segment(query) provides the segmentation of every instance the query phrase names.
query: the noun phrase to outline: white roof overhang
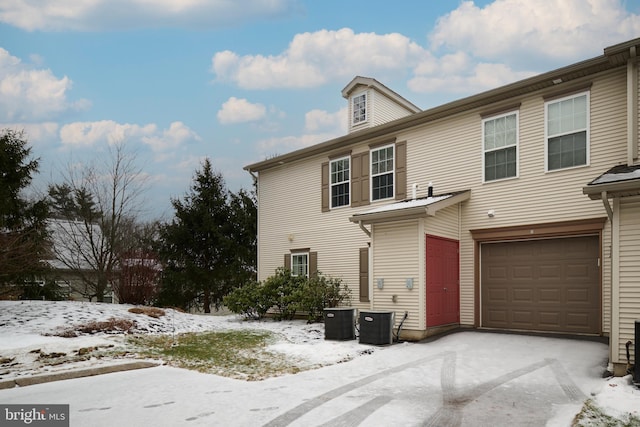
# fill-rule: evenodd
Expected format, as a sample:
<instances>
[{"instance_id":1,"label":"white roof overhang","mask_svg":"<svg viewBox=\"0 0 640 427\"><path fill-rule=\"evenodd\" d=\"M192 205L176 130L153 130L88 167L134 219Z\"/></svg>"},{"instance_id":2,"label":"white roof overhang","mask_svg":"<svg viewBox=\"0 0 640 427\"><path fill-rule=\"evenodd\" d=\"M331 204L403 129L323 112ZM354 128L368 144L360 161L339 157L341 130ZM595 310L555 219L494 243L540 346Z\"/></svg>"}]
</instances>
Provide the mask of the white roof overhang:
<instances>
[{"instance_id":1,"label":"white roof overhang","mask_svg":"<svg viewBox=\"0 0 640 427\"><path fill-rule=\"evenodd\" d=\"M460 203L469 199L471 194L471 190L465 190L463 191L423 198L405 200L377 207L367 211L355 214L349 218L350 222L365 224L369 224L435 216L438 211L447 207Z\"/></svg>"}]
</instances>

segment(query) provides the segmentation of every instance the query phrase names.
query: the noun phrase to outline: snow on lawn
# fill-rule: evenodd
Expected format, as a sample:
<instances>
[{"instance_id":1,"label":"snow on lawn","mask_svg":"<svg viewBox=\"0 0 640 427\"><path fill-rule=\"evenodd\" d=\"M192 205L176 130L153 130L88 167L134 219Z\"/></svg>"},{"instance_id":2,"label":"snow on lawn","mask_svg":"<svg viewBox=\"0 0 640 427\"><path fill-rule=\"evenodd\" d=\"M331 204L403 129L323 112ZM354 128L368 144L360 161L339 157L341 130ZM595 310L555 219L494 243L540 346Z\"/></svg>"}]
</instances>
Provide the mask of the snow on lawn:
<instances>
[{"instance_id":1,"label":"snow on lawn","mask_svg":"<svg viewBox=\"0 0 640 427\"><path fill-rule=\"evenodd\" d=\"M244 321L236 315L194 315L166 309L166 314L158 318L128 312L134 306L78 302L10 301L0 301L0 382L27 376L129 361L136 356L128 353L126 334L106 333L84 334L71 338L64 338L55 335L68 331L75 326L112 319L129 320L134 325L129 332L137 334L178 334L190 332L221 331L244 329L272 331L276 338L267 350L279 353L301 369L310 369L336 364L353 359L366 362L361 356L370 355L396 358L415 357L422 346L410 345L381 347L362 345L357 340L345 341L324 340L324 324L308 324L303 320L277 322L272 320L258 321ZM640 418L640 390L632 384L631 377L600 379L591 372L589 382L596 385L589 388L593 405L608 415L621 419L629 415ZM548 421L547 426L566 426L577 412L581 411L581 404L560 406L554 417ZM529 341L537 346L550 340L513 335L508 339L522 347ZM465 342L474 341L473 351L478 355L495 350L481 347L482 337L472 335ZM455 334L435 341L445 346L448 341L458 342ZM310 371L293 377L315 378ZM79 357L82 349L92 349L85 358ZM74 357L59 357L63 353ZM597 425L584 422L579 425ZM120 357L112 356L119 351ZM159 370L158 375L168 372ZM193 372L188 375L203 375ZM20 394L20 388L16 388L16 393ZM37 389L47 391L47 387Z\"/></svg>"},{"instance_id":2,"label":"snow on lawn","mask_svg":"<svg viewBox=\"0 0 640 427\"><path fill-rule=\"evenodd\" d=\"M134 322L128 334L180 334L190 332L223 331L243 329L266 330L276 334L276 341L265 350L283 354L289 361L302 369L306 369L329 365L349 360L362 354L374 352L377 347L362 345L353 340L349 342L324 341L324 324L308 324L303 320L276 322L270 319L259 321L246 321L235 315L197 315L180 312L172 309L164 309L166 315L156 318L128 311L135 306L127 305L64 301L57 302L35 301L0 301L0 381L28 375L57 372L67 370L128 361L135 356L127 353L126 333L106 333L84 334L71 338L56 336L70 330L75 326L118 319ZM122 356L116 359L111 355L118 351Z\"/></svg>"}]
</instances>

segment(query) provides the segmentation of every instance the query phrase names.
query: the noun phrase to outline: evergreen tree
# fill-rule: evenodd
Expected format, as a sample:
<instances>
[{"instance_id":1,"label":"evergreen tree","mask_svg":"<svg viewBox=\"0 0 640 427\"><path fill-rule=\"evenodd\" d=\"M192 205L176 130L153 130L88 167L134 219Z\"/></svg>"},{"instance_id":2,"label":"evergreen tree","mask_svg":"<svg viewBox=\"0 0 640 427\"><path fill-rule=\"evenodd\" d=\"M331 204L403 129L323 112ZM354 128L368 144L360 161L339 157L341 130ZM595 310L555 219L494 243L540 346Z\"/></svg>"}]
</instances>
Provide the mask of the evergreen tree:
<instances>
[{"instance_id":1,"label":"evergreen tree","mask_svg":"<svg viewBox=\"0 0 640 427\"><path fill-rule=\"evenodd\" d=\"M29 201L24 196L24 191L30 184L33 176L38 170L38 159L30 159L31 153L31 148L27 146L24 133L6 129L0 132L0 287L5 293L9 291L9 284L19 284L44 272L47 268L42 261L47 258L47 242L46 219L48 215L48 208L45 200Z\"/></svg>"},{"instance_id":2,"label":"evergreen tree","mask_svg":"<svg viewBox=\"0 0 640 427\"><path fill-rule=\"evenodd\" d=\"M186 309L198 300L205 313L210 313L212 304L216 309L221 306L223 297L255 270L255 261L249 260L255 252L255 226L246 226L251 220L246 217L246 211L251 215L251 209L256 210L251 196L242 190L238 195L231 194L227 189L222 175L213 171L210 159L205 159L201 170L196 171L192 186L183 199L171 199L176 214L172 222L161 227L159 255L163 261L164 267L162 287L159 299L160 304L181 306ZM247 247L253 242L254 249Z\"/></svg>"},{"instance_id":3,"label":"evergreen tree","mask_svg":"<svg viewBox=\"0 0 640 427\"><path fill-rule=\"evenodd\" d=\"M235 244L235 270L239 284L243 284L250 280L255 280L257 271L257 215L255 187L254 181L254 191L250 192L242 189L236 194L231 194L230 206L232 219L232 233Z\"/></svg>"},{"instance_id":4,"label":"evergreen tree","mask_svg":"<svg viewBox=\"0 0 640 427\"><path fill-rule=\"evenodd\" d=\"M101 215L98 208L91 193L84 187L73 188L71 183L66 182L61 184L53 184L49 185L48 192L50 203L51 216L58 219L75 220L81 220L86 217L89 221L93 221Z\"/></svg>"}]
</instances>

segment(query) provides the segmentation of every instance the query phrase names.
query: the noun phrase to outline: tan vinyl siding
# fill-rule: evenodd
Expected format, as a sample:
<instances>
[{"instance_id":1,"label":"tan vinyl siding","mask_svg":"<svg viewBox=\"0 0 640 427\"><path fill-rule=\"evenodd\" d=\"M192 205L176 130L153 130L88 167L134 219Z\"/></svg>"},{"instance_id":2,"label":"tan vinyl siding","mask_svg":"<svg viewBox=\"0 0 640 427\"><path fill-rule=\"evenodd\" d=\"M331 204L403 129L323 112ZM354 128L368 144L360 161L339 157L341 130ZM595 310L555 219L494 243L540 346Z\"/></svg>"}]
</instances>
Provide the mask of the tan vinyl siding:
<instances>
[{"instance_id":1,"label":"tan vinyl siding","mask_svg":"<svg viewBox=\"0 0 640 427\"><path fill-rule=\"evenodd\" d=\"M384 95L378 92L371 91L373 95L374 102L372 107L373 109L373 126L375 126L386 123L399 118L407 116L411 113L401 106Z\"/></svg>"},{"instance_id":2,"label":"tan vinyl siding","mask_svg":"<svg viewBox=\"0 0 640 427\"><path fill-rule=\"evenodd\" d=\"M425 221L425 233L431 235L448 238L454 240L460 240L459 223L459 219L460 205L453 205L437 212L436 216L428 217Z\"/></svg>"},{"instance_id":3,"label":"tan vinyl siding","mask_svg":"<svg viewBox=\"0 0 640 427\"><path fill-rule=\"evenodd\" d=\"M317 252L319 272L341 279L353 289L352 297L355 307L370 308L358 302L359 270L359 248L366 247L369 239L357 225L348 221L348 217L357 210L349 207L335 209L324 214L321 210L321 165L327 157L318 157L309 161L261 172L259 176L258 201L259 218L258 231L258 247L259 251L258 268L259 280L263 280L272 275L278 267L283 267L283 254L289 253L291 249L308 248L312 252Z\"/></svg>"},{"instance_id":4,"label":"tan vinyl siding","mask_svg":"<svg viewBox=\"0 0 640 427\"><path fill-rule=\"evenodd\" d=\"M473 239L464 230L500 227L600 217L606 216L601 202L590 200L582 194L581 187L624 158L626 151L626 79L624 70L614 70L593 81L590 93L590 147L591 155L589 166L545 173L544 99L539 95L522 99L520 108L519 173L518 178L482 183L482 131L480 114L463 114L399 135L397 139L408 140L408 184L417 183L424 189L429 181L433 181L435 193L472 189L471 199L464 204L461 220L461 324L473 325L474 303ZM495 217L488 218L488 210L495 210ZM610 281L605 283L605 294L609 293ZM607 258L603 261L608 264L611 259Z\"/></svg>"},{"instance_id":5,"label":"tan vinyl siding","mask_svg":"<svg viewBox=\"0 0 640 427\"><path fill-rule=\"evenodd\" d=\"M626 362L626 354L625 343L630 340L635 343L634 330L635 321L640 319L640 197L628 200L622 199L620 205L620 245L619 264L620 284L619 291L620 300L619 313L620 321L618 357L620 361Z\"/></svg>"},{"instance_id":6,"label":"tan vinyl siding","mask_svg":"<svg viewBox=\"0 0 640 427\"><path fill-rule=\"evenodd\" d=\"M444 209L432 217L413 221L375 225L375 241L372 246L373 266L370 274L373 282L372 307L357 302L359 282L359 248L366 247L370 239L349 217L393 201L374 202L367 206L339 208L322 213L321 164L328 161L328 156L316 156L260 172L259 192L259 275L261 280L271 275L282 262L282 255L291 249L305 247L318 253L318 267L321 272L342 279L353 288L357 308L394 309L399 319L407 310L411 313L402 328L424 330L423 303L424 232L460 240L460 320L462 325L473 325L475 312L474 243L469 230L606 217L602 201L592 201L582 193L582 187L612 166L626 161L626 68L620 67L575 84L591 82L590 97L590 165L545 173L544 92L513 98L508 105L519 104L518 177L483 183L482 156L482 111L488 111L489 107L452 116L388 136L407 143L406 192L411 195L411 184L419 183L418 197L425 197L428 182L433 181L435 194L471 189L471 198L460 205ZM607 220L603 234L602 274L603 286L603 329L610 332L611 282L611 227ZM377 112L378 104L372 107L372 100L378 102L382 95L368 91L367 102L370 115ZM369 150L368 143L364 142L343 149L351 149L353 156ZM380 292L374 284L377 277L385 277L385 288ZM409 276L414 278L414 290L406 290L405 281ZM493 219L487 216L489 210L496 211ZM398 295L398 303L392 303L392 295ZM349 101L350 122L352 105Z\"/></svg>"},{"instance_id":7,"label":"tan vinyl siding","mask_svg":"<svg viewBox=\"0 0 640 427\"><path fill-rule=\"evenodd\" d=\"M372 274L374 291L372 300L374 310L387 310L396 312L396 325L400 322L405 311L411 313L403 325L403 329L424 329L424 325L416 315L421 309L420 305L424 299L421 288L418 284L421 266L420 251L421 237L419 231L419 220L414 220L374 225L374 231L376 238L373 247L373 258L374 270ZM406 278L414 278L414 287L410 290L406 288ZM377 279L384 279L384 286L382 290L377 288ZM395 294L398 302L392 302Z\"/></svg>"}]
</instances>

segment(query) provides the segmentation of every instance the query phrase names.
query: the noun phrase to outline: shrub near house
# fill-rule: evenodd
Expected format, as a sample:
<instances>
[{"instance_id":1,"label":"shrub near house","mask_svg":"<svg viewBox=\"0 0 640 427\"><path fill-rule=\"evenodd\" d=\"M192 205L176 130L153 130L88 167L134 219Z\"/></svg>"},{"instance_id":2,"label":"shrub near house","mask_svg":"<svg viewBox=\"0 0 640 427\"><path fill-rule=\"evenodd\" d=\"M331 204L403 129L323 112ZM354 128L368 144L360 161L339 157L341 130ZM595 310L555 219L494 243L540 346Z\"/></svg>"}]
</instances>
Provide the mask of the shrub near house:
<instances>
[{"instance_id":1,"label":"shrub near house","mask_svg":"<svg viewBox=\"0 0 640 427\"><path fill-rule=\"evenodd\" d=\"M321 321L323 317L323 309L350 303L350 290L342 284L340 279L326 277L319 273L309 278L304 276L294 276L289 269L277 268L275 275L269 277L263 282L250 282L241 287L234 290L224 298L224 304L233 312L251 319L261 319L270 309L274 309L273 313L275 320L291 320L298 314L305 313L310 323Z\"/></svg>"}]
</instances>

